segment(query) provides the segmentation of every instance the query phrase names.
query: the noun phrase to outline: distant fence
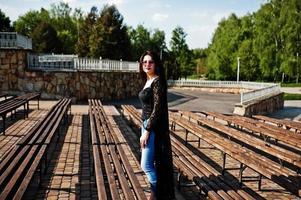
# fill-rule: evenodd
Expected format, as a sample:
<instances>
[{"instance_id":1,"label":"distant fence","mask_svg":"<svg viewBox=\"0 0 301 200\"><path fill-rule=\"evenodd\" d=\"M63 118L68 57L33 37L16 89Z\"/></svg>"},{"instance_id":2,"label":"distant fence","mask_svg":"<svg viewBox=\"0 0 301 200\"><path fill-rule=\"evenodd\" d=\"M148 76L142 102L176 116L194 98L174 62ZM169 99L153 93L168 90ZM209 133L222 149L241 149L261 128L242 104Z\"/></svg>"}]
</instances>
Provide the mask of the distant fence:
<instances>
[{"instance_id":1,"label":"distant fence","mask_svg":"<svg viewBox=\"0 0 301 200\"><path fill-rule=\"evenodd\" d=\"M17 33L18 32L0 32L0 48L17 48L28 49L32 49L32 39Z\"/></svg>"},{"instance_id":2,"label":"distant fence","mask_svg":"<svg viewBox=\"0 0 301 200\"><path fill-rule=\"evenodd\" d=\"M114 60L102 59L80 58L76 55L60 55L56 54L46 55L40 55L28 54L28 69L48 71L55 70L59 70L63 71L68 70L78 71L76 70L85 71L125 71L139 72L139 62L132 62L120 60L118 61Z\"/></svg>"},{"instance_id":3,"label":"distant fence","mask_svg":"<svg viewBox=\"0 0 301 200\"><path fill-rule=\"evenodd\" d=\"M168 80L168 86L187 87L203 87L224 88L241 88L250 89L253 91L247 92L240 92L241 96L240 101L241 104L267 96L268 96L275 93L279 93L280 91L280 84L268 83L247 82L239 81L241 82L231 81L216 81L194 80Z\"/></svg>"}]
</instances>

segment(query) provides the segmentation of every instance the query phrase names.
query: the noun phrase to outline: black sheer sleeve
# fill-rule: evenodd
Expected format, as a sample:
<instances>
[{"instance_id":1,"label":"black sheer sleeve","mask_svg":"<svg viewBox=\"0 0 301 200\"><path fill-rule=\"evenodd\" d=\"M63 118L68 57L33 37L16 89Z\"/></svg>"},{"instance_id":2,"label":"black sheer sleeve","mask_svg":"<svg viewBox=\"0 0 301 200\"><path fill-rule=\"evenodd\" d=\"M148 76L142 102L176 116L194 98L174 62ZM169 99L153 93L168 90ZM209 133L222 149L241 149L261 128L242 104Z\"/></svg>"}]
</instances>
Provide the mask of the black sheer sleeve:
<instances>
[{"instance_id":1,"label":"black sheer sleeve","mask_svg":"<svg viewBox=\"0 0 301 200\"><path fill-rule=\"evenodd\" d=\"M162 104L164 96L164 91L159 79L155 79L157 80L154 80L152 88L153 88L153 109L148 121L148 122L145 128L147 131L151 131L157 124L160 118L160 116L163 116L163 114Z\"/></svg>"}]
</instances>

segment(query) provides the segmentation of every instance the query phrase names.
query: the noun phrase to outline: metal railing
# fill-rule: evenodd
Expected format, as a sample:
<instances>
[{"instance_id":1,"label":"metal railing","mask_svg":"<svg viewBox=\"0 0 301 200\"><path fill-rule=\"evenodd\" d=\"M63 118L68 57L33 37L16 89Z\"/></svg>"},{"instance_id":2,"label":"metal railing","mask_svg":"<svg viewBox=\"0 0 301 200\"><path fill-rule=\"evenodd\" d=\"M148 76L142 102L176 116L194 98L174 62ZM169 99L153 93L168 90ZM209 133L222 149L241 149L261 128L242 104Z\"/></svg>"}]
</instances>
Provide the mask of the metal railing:
<instances>
[{"instance_id":1,"label":"metal railing","mask_svg":"<svg viewBox=\"0 0 301 200\"><path fill-rule=\"evenodd\" d=\"M17 33L18 32L0 32L0 48L17 48L28 49L32 49L32 39Z\"/></svg>"},{"instance_id":2,"label":"metal railing","mask_svg":"<svg viewBox=\"0 0 301 200\"><path fill-rule=\"evenodd\" d=\"M75 70L86 71L124 71L139 72L139 62L120 61L104 59L78 58L78 55L60 55L56 54L42 55L28 54L28 69L36 69L48 71L51 70L72 70L77 71Z\"/></svg>"},{"instance_id":3,"label":"metal railing","mask_svg":"<svg viewBox=\"0 0 301 200\"><path fill-rule=\"evenodd\" d=\"M264 97L269 96L272 94L280 93L280 84L270 83L245 82L241 81L240 82L234 81L221 81L189 80L168 80L168 86L187 87L199 87L226 88L230 88L249 89L253 91L244 92L240 92L240 102L241 104L254 100Z\"/></svg>"}]
</instances>

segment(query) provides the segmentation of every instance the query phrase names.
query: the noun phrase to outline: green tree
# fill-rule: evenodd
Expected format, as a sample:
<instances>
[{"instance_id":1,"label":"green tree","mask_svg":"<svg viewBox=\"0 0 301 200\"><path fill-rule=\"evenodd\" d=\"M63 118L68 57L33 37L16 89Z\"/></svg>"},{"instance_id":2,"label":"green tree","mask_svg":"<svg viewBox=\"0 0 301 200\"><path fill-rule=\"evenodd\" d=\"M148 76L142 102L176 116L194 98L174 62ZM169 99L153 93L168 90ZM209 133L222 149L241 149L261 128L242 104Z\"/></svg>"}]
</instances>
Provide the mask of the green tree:
<instances>
[{"instance_id":1,"label":"green tree","mask_svg":"<svg viewBox=\"0 0 301 200\"><path fill-rule=\"evenodd\" d=\"M193 58L195 62L194 62L196 66L195 65L195 70L194 72L197 76L202 77L200 76L204 75L208 73L207 58L208 50L207 48L205 49L194 49L192 50L193 54Z\"/></svg>"},{"instance_id":2,"label":"green tree","mask_svg":"<svg viewBox=\"0 0 301 200\"><path fill-rule=\"evenodd\" d=\"M34 42L33 45L33 49L35 52L42 53L60 53L63 51L62 50L58 48L62 45L60 45L60 41L57 36L56 30L54 29L52 25L46 22L41 22L34 30L31 35Z\"/></svg>"},{"instance_id":3,"label":"green tree","mask_svg":"<svg viewBox=\"0 0 301 200\"><path fill-rule=\"evenodd\" d=\"M188 47L188 46L185 39L187 35L182 27L178 26L172 31L172 35L170 43L171 50L171 54L175 61L175 65L173 69L171 69L175 72L168 74L173 74L173 77L177 79L180 77L185 77L185 78L193 72L193 67L194 65L192 59L192 54Z\"/></svg>"},{"instance_id":4,"label":"green tree","mask_svg":"<svg viewBox=\"0 0 301 200\"><path fill-rule=\"evenodd\" d=\"M167 48L165 40L165 32L163 31L158 30L160 29L155 29L151 37L151 48L153 51L158 52L161 58L164 59L164 55L166 54L167 50Z\"/></svg>"},{"instance_id":5,"label":"green tree","mask_svg":"<svg viewBox=\"0 0 301 200\"><path fill-rule=\"evenodd\" d=\"M237 60L237 51L240 43L242 39L242 37L239 30L241 26L240 21L235 14L231 14L228 19L224 19L219 23L218 27L215 32L211 43L209 47L208 63L208 67L209 67L207 76L210 79L234 80L236 78Z\"/></svg>"},{"instance_id":6,"label":"green tree","mask_svg":"<svg viewBox=\"0 0 301 200\"><path fill-rule=\"evenodd\" d=\"M140 24L134 29L130 27L128 31L131 44L132 59L135 60L139 60L142 53L151 48L151 35L150 31L146 29L143 25Z\"/></svg>"},{"instance_id":7,"label":"green tree","mask_svg":"<svg viewBox=\"0 0 301 200\"><path fill-rule=\"evenodd\" d=\"M49 12L51 17L53 27L56 29L58 36L63 46L62 45L63 52L69 54L73 54L75 51L75 45L78 39L78 24L79 24L82 17L82 11L79 9L75 9L75 10L72 14L72 10L67 3L60 2L59 4L52 4L51 8Z\"/></svg>"},{"instance_id":8,"label":"green tree","mask_svg":"<svg viewBox=\"0 0 301 200\"><path fill-rule=\"evenodd\" d=\"M78 40L76 44L75 51L80 57L85 57L90 55L89 48L89 38L95 25L96 21L98 18L97 9L96 7L92 7L90 11L86 17L83 21L83 22L79 24L79 35Z\"/></svg>"},{"instance_id":9,"label":"green tree","mask_svg":"<svg viewBox=\"0 0 301 200\"><path fill-rule=\"evenodd\" d=\"M262 6L259 11L255 12L255 32L256 36L254 39L255 44L254 49L260 61L260 69L262 73L263 79L270 81L275 81L280 78L281 73L280 68L282 61L283 42L283 38L281 35L281 30L284 24L279 20L280 18L281 7L283 2L282 0L273 0L268 3Z\"/></svg>"},{"instance_id":10,"label":"green tree","mask_svg":"<svg viewBox=\"0 0 301 200\"><path fill-rule=\"evenodd\" d=\"M114 5L111 6L105 5L102 10L100 16L96 22L96 26L95 26L89 39L90 52L92 56L97 58L101 56L102 58L117 59L123 59L127 60L131 57L130 52L130 41L129 37L127 33L127 27L123 23L123 17Z\"/></svg>"},{"instance_id":11,"label":"green tree","mask_svg":"<svg viewBox=\"0 0 301 200\"><path fill-rule=\"evenodd\" d=\"M32 11L34 10L29 11L23 15L18 18L13 24L14 27L17 32L24 35L31 37L31 35L33 31L40 23L44 22L51 23L49 12L43 8L41 8L40 11ZM33 39L33 43L35 42Z\"/></svg>"},{"instance_id":12,"label":"green tree","mask_svg":"<svg viewBox=\"0 0 301 200\"><path fill-rule=\"evenodd\" d=\"M0 8L0 31L4 32L8 32L13 30L13 29L10 24L10 20L8 16L7 18L5 14Z\"/></svg>"},{"instance_id":13,"label":"green tree","mask_svg":"<svg viewBox=\"0 0 301 200\"><path fill-rule=\"evenodd\" d=\"M299 60L299 56L301 52L300 48L301 46L301 26L300 22L301 18L301 2L297 0L286 1L282 4L280 14L279 20L282 25L283 23L283 27L281 30L280 34L283 39L283 49L281 58L282 62L280 67L280 71L286 74L290 77L294 77L297 83L299 82L300 72Z\"/></svg>"}]
</instances>

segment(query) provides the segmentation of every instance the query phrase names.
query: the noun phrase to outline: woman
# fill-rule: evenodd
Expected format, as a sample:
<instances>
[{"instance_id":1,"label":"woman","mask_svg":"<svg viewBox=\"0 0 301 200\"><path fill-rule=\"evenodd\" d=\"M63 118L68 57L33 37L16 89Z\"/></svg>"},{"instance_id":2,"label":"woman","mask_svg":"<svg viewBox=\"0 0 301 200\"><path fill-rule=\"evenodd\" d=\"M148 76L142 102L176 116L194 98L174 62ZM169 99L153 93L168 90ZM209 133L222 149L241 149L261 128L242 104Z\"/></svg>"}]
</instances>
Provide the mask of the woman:
<instances>
[{"instance_id":1,"label":"woman","mask_svg":"<svg viewBox=\"0 0 301 200\"><path fill-rule=\"evenodd\" d=\"M164 70L158 55L151 51L147 51L140 57L140 73L145 87L139 92L139 98L142 104L142 118L143 122L141 130L140 144L142 152L141 157L141 166L146 175L151 186L151 194L150 199L162 199L166 200L174 198L173 170L171 145L169 133L168 111L167 100L167 85L165 77Z\"/></svg>"}]
</instances>

